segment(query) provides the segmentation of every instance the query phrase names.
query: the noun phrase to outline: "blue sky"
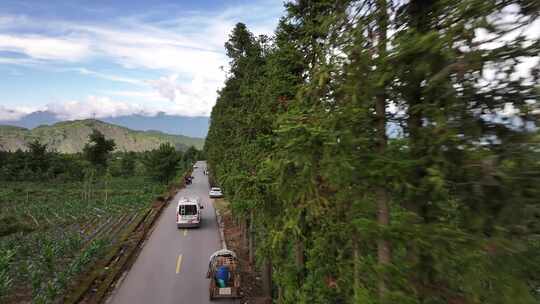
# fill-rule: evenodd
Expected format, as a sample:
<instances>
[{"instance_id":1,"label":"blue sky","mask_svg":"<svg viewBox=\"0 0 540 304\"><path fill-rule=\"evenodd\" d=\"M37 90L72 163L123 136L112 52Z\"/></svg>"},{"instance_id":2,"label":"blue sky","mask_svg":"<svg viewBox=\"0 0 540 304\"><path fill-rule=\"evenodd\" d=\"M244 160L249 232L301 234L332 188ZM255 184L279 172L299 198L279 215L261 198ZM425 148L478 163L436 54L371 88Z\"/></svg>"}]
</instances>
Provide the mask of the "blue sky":
<instances>
[{"instance_id":1,"label":"blue sky","mask_svg":"<svg viewBox=\"0 0 540 304\"><path fill-rule=\"evenodd\" d=\"M282 0L232 1L125 1L95 0L91 1L73 0L1 0L0 5L0 120L16 119L27 113L38 110L52 111L64 119L73 119L127 115L135 113L151 115L161 111L171 114L191 116L208 116L215 102L216 90L222 86L225 76L219 67L228 65L223 46L235 22L244 22L256 34L271 34L283 12Z\"/></svg>"}]
</instances>

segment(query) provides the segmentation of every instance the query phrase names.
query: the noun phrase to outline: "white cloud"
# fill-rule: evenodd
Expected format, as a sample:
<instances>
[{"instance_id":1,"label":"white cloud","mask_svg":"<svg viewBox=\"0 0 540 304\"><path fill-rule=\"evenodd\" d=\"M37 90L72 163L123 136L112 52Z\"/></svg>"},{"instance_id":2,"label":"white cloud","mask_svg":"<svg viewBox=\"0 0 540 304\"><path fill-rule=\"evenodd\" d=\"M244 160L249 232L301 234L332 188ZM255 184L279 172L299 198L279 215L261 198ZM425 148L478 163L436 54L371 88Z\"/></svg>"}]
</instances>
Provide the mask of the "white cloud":
<instances>
[{"instance_id":1,"label":"white cloud","mask_svg":"<svg viewBox=\"0 0 540 304\"><path fill-rule=\"evenodd\" d=\"M0 50L20 52L25 54L35 59L53 60L77 61L86 57L91 53L87 42L80 40L75 40L67 38L53 38L36 35L20 36L4 35L0 34Z\"/></svg>"},{"instance_id":2,"label":"white cloud","mask_svg":"<svg viewBox=\"0 0 540 304\"><path fill-rule=\"evenodd\" d=\"M219 67L225 64L226 60L224 55L219 53L168 45L159 45L139 43L127 44L104 43L102 47L102 51L127 68L142 68L166 71L191 75L197 72L209 73L210 74L219 73Z\"/></svg>"},{"instance_id":3,"label":"white cloud","mask_svg":"<svg viewBox=\"0 0 540 304\"><path fill-rule=\"evenodd\" d=\"M244 21L255 34L271 34L283 9L281 1L272 1L260 0L252 4L231 8L216 12L185 12L173 17L169 11L157 12L164 18L155 18L155 11L149 12L148 15L120 16L112 22L90 23L58 20L43 20L26 16L0 16L0 50L15 51L26 55L30 58L0 58L0 64L42 65L55 63L49 67L57 71L67 70L99 78L148 88L148 90L118 91L109 92L110 95L164 102L164 98L171 102L161 103L162 111L172 114L193 115L209 115L217 97L216 92L223 84L225 76L221 68L227 66L228 62L223 46L235 23ZM120 101L120 106L111 106L116 100L93 97L93 102L72 101L54 104L54 108L66 117L88 116L89 111L99 113L104 110L96 109L91 103L105 104L119 111L127 111ZM145 71L150 70L152 76L145 79L124 76L117 65L129 70ZM94 59L110 63L117 66L105 73L91 64ZM3 34L21 28L32 35ZM81 67L57 68L66 63L77 62ZM89 94L98 96L101 92L85 92ZM88 106L91 110L84 110L82 106ZM12 20L22 20L13 24ZM145 73L134 73L140 75Z\"/></svg>"},{"instance_id":4,"label":"white cloud","mask_svg":"<svg viewBox=\"0 0 540 304\"><path fill-rule=\"evenodd\" d=\"M142 105L109 99L109 97L102 97L90 96L85 100L75 100L64 102L52 103L46 105L46 110L56 114L61 119L67 120L93 118L114 117L133 114L138 114L155 115L156 111Z\"/></svg>"},{"instance_id":5,"label":"white cloud","mask_svg":"<svg viewBox=\"0 0 540 304\"><path fill-rule=\"evenodd\" d=\"M45 111L53 113L61 120L70 120L94 118L98 119L103 118L137 114L148 116L155 116L160 112L164 112L171 115L192 116L208 116L209 105L213 104L213 99L207 97L203 93L208 89L204 84L204 79L196 78L193 84L185 88L173 82L167 83L160 83L162 87L171 86L172 92L171 99L167 99L155 91L111 91L107 93L110 95L128 97L133 97L153 101L149 102L141 103L112 98L108 96L89 96L85 99L64 101L49 103L40 108L22 107L7 108L7 107L0 105L0 121L16 121L29 114L36 111ZM163 104L165 103L167 111L163 111Z\"/></svg>"},{"instance_id":6,"label":"white cloud","mask_svg":"<svg viewBox=\"0 0 540 304\"><path fill-rule=\"evenodd\" d=\"M125 91L110 91L102 92L107 95L120 96L125 97L142 99L148 101L168 101L168 99L164 97L154 90L135 90L127 91L123 90Z\"/></svg>"},{"instance_id":7,"label":"white cloud","mask_svg":"<svg viewBox=\"0 0 540 304\"><path fill-rule=\"evenodd\" d=\"M14 121L18 120L24 116L28 114L38 110L39 109L33 108L25 107L7 108L1 105L0 106L0 121Z\"/></svg>"},{"instance_id":8,"label":"white cloud","mask_svg":"<svg viewBox=\"0 0 540 304\"><path fill-rule=\"evenodd\" d=\"M72 69L84 75L91 75L100 78L104 79L118 82L122 82L137 85L145 85L143 81L137 79L126 77L116 75L106 74L87 69L88 68L75 68L77 69Z\"/></svg>"},{"instance_id":9,"label":"white cloud","mask_svg":"<svg viewBox=\"0 0 540 304\"><path fill-rule=\"evenodd\" d=\"M212 107L217 97L217 89L221 83L206 77L202 74L196 74L190 83L184 84L177 82L178 76L176 73L167 77L163 77L157 80L148 81L161 95L172 102L169 112L172 114L181 114L189 116L209 116Z\"/></svg>"},{"instance_id":10,"label":"white cloud","mask_svg":"<svg viewBox=\"0 0 540 304\"><path fill-rule=\"evenodd\" d=\"M178 74L174 74L167 77L163 77L159 79L153 80L147 82L153 86L160 94L162 96L170 100L170 101L174 101L178 92L179 94L181 89L177 82Z\"/></svg>"},{"instance_id":11,"label":"white cloud","mask_svg":"<svg viewBox=\"0 0 540 304\"><path fill-rule=\"evenodd\" d=\"M42 63L41 62L30 58L4 58L0 57L0 64L14 65L23 66L33 67L38 66Z\"/></svg>"}]
</instances>

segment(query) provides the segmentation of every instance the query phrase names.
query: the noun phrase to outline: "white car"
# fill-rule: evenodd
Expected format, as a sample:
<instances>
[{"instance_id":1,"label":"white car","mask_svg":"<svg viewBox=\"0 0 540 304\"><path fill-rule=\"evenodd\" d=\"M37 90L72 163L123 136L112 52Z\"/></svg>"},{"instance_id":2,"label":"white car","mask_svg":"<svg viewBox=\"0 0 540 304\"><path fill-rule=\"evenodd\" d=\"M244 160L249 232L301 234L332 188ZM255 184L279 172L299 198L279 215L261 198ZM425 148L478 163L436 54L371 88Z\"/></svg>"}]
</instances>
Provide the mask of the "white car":
<instances>
[{"instance_id":1,"label":"white car","mask_svg":"<svg viewBox=\"0 0 540 304\"><path fill-rule=\"evenodd\" d=\"M198 198L181 198L178 204L176 211L176 220L177 228L194 227L200 227L202 219L201 216L201 209L204 208L200 202Z\"/></svg>"},{"instance_id":2,"label":"white car","mask_svg":"<svg viewBox=\"0 0 540 304\"><path fill-rule=\"evenodd\" d=\"M212 198L219 198L223 197L223 195L222 190L218 187L212 187L209 193L209 197Z\"/></svg>"}]
</instances>

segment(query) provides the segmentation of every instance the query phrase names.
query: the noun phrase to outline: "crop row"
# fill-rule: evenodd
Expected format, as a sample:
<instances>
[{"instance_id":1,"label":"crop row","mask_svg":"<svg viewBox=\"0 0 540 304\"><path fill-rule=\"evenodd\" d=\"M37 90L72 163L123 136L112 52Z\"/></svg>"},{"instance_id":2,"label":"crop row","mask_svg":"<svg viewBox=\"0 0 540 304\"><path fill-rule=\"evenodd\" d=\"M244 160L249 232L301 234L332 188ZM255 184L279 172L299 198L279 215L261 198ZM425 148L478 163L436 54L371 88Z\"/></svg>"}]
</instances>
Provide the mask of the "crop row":
<instances>
[{"instance_id":1,"label":"crop row","mask_svg":"<svg viewBox=\"0 0 540 304\"><path fill-rule=\"evenodd\" d=\"M51 303L57 301L77 276L88 269L93 262L101 257L115 240L124 227L128 225L139 212L149 207L149 203L153 197L162 192L163 187L139 178L112 180L107 183L94 183L91 191L83 190L75 183L51 186L44 183L14 183L0 189L0 206L3 210L0 219L0 258L0 301L15 302L31 301L35 303Z\"/></svg>"}]
</instances>

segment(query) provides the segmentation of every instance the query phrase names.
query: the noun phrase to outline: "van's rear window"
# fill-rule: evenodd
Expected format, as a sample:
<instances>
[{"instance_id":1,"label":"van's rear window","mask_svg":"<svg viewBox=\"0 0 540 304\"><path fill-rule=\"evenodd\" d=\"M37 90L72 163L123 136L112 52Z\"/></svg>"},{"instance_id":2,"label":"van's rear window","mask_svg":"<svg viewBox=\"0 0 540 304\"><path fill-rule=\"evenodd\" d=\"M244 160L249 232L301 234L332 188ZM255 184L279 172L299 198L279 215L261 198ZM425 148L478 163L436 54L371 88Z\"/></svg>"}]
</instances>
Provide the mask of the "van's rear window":
<instances>
[{"instance_id":1,"label":"van's rear window","mask_svg":"<svg viewBox=\"0 0 540 304\"><path fill-rule=\"evenodd\" d=\"M197 209L196 205L180 205L178 211L180 215L196 215L197 213Z\"/></svg>"}]
</instances>

